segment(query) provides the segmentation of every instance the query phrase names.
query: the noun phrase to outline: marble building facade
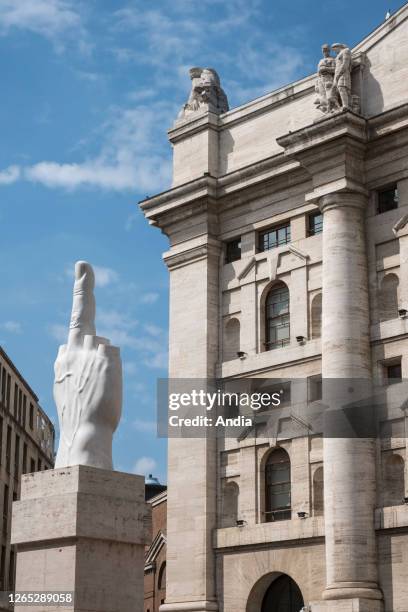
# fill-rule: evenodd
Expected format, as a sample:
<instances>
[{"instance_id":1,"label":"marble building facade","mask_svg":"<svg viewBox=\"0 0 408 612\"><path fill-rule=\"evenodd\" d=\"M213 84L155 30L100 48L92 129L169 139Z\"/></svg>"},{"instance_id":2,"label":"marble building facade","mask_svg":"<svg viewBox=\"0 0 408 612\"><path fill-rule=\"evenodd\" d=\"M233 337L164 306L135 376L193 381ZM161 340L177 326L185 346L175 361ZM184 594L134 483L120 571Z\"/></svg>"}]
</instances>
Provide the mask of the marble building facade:
<instances>
[{"instance_id":1,"label":"marble building facade","mask_svg":"<svg viewBox=\"0 0 408 612\"><path fill-rule=\"evenodd\" d=\"M352 50L344 44L327 45L317 73L230 111L217 74L209 69L191 69L192 92L169 134L174 156L173 188L140 203L146 218L168 236L171 248L163 255L170 274L170 378L302 378L318 385L320 378L363 378L386 384L408 377L408 35L408 8L406 4ZM255 612L266 610L356 612L408 612L408 477L406 457L407 414L401 411L384 420L381 439L353 439L307 434L293 438L284 437L229 439L169 439L166 596L162 612L200 611ZM277 472L281 497L272 489Z\"/></svg>"}]
</instances>

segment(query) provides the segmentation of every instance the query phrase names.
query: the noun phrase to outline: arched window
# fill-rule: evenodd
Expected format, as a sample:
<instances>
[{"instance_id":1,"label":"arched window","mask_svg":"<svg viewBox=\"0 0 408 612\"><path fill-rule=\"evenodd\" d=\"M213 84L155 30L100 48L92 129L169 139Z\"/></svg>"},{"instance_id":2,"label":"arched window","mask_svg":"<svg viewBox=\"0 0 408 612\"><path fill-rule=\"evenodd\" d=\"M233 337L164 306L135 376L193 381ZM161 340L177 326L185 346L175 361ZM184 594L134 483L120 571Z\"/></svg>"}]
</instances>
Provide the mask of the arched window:
<instances>
[{"instance_id":1,"label":"arched window","mask_svg":"<svg viewBox=\"0 0 408 612\"><path fill-rule=\"evenodd\" d=\"M384 506L402 505L405 495L405 482L404 473L405 463L402 456L395 454L386 454L389 456L383 456L383 502Z\"/></svg>"},{"instance_id":2,"label":"arched window","mask_svg":"<svg viewBox=\"0 0 408 612\"><path fill-rule=\"evenodd\" d=\"M393 319L398 317L398 291L399 279L397 275L392 273L385 275L381 283L381 286L379 294L379 317L381 321Z\"/></svg>"},{"instance_id":3,"label":"arched window","mask_svg":"<svg viewBox=\"0 0 408 612\"><path fill-rule=\"evenodd\" d=\"M265 518L266 522L281 520L287 520L291 518L291 475L290 458L286 451L282 448L278 448L271 452L266 462L265 469Z\"/></svg>"},{"instance_id":4,"label":"arched window","mask_svg":"<svg viewBox=\"0 0 408 612\"><path fill-rule=\"evenodd\" d=\"M272 287L266 298L265 307L265 349L269 350L283 346L290 342L290 325L289 302L289 290L285 283L281 282Z\"/></svg>"},{"instance_id":5,"label":"arched window","mask_svg":"<svg viewBox=\"0 0 408 612\"><path fill-rule=\"evenodd\" d=\"M238 517L238 511L239 489L238 485L234 482L230 482L225 485L223 492L222 524L223 528L224 527L236 526Z\"/></svg>"},{"instance_id":6,"label":"arched window","mask_svg":"<svg viewBox=\"0 0 408 612\"><path fill-rule=\"evenodd\" d=\"M320 293L313 297L311 305L311 335L312 339L319 338L321 337L322 310L322 294Z\"/></svg>"},{"instance_id":7,"label":"arched window","mask_svg":"<svg viewBox=\"0 0 408 612\"><path fill-rule=\"evenodd\" d=\"M265 594L262 604L261 612L300 612L304 605L304 602L302 594L296 582L287 575L280 575L271 584Z\"/></svg>"},{"instance_id":8,"label":"arched window","mask_svg":"<svg viewBox=\"0 0 408 612\"><path fill-rule=\"evenodd\" d=\"M164 561L160 567L160 568L158 576L158 589L162 590L165 589L166 585L166 562Z\"/></svg>"},{"instance_id":9,"label":"arched window","mask_svg":"<svg viewBox=\"0 0 408 612\"><path fill-rule=\"evenodd\" d=\"M324 511L324 488L323 471L323 467L318 467L314 473L313 478L313 512L314 516L322 516Z\"/></svg>"},{"instance_id":10,"label":"arched window","mask_svg":"<svg viewBox=\"0 0 408 612\"><path fill-rule=\"evenodd\" d=\"M224 336L223 357L224 361L228 361L233 359L237 359L237 354L240 349L240 321L235 317L228 320L225 326L224 331Z\"/></svg>"}]
</instances>

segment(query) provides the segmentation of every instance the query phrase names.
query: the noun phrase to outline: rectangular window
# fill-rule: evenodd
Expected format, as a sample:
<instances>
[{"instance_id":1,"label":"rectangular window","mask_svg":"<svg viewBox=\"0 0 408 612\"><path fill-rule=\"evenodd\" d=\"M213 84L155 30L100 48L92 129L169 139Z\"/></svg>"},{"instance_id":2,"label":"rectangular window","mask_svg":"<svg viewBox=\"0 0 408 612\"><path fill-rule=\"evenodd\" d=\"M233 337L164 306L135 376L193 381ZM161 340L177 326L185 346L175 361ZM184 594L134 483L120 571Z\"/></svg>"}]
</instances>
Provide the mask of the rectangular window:
<instances>
[{"instance_id":1,"label":"rectangular window","mask_svg":"<svg viewBox=\"0 0 408 612\"><path fill-rule=\"evenodd\" d=\"M239 237L226 243L225 260L226 263L230 263L241 259L241 238Z\"/></svg>"},{"instance_id":2,"label":"rectangular window","mask_svg":"<svg viewBox=\"0 0 408 612\"><path fill-rule=\"evenodd\" d=\"M42 459L38 458L37 467L37 471L41 471L42 469L42 465L41 460Z\"/></svg>"},{"instance_id":3,"label":"rectangular window","mask_svg":"<svg viewBox=\"0 0 408 612\"><path fill-rule=\"evenodd\" d=\"M13 547L10 551L9 567L8 588L11 591L15 590L14 589L15 575L15 553L13 549Z\"/></svg>"},{"instance_id":4,"label":"rectangular window","mask_svg":"<svg viewBox=\"0 0 408 612\"><path fill-rule=\"evenodd\" d=\"M9 474L10 473L11 453L11 443L12 431L11 426L7 426L6 450L6 470Z\"/></svg>"},{"instance_id":5,"label":"rectangular window","mask_svg":"<svg viewBox=\"0 0 408 612\"><path fill-rule=\"evenodd\" d=\"M29 425L32 430L34 427L34 407L32 403L30 401L29 412Z\"/></svg>"},{"instance_id":6,"label":"rectangular window","mask_svg":"<svg viewBox=\"0 0 408 612\"><path fill-rule=\"evenodd\" d=\"M11 384L11 377L9 373L7 376L7 382L6 401L6 406L9 410L10 408L10 402Z\"/></svg>"},{"instance_id":7,"label":"rectangular window","mask_svg":"<svg viewBox=\"0 0 408 612\"><path fill-rule=\"evenodd\" d=\"M25 429L26 426L26 421L27 403L27 399L26 395L24 395L23 400L23 411L22 420L22 424Z\"/></svg>"},{"instance_id":8,"label":"rectangular window","mask_svg":"<svg viewBox=\"0 0 408 612\"><path fill-rule=\"evenodd\" d=\"M18 479L19 475L19 471L20 467L19 463L20 447L20 438L16 433L15 440L15 444L14 465L14 479Z\"/></svg>"},{"instance_id":9,"label":"rectangular window","mask_svg":"<svg viewBox=\"0 0 408 612\"><path fill-rule=\"evenodd\" d=\"M31 457L30 464L30 473L34 473L36 470L35 464L35 460L32 458Z\"/></svg>"},{"instance_id":10,"label":"rectangular window","mask_svg":"<svg viewBox=\"0 0 408 612\"><path fill-rule=\"evenodd\" d=\"M5 534L7 533L8 523L8 517L9 495L9 487L6 485L4 485L4 489L3 510L3 533Z\"/></svg>"},{"instance_id":11,"label":"rectangular window","mask_svg":"<svg viewBox=\"0 0 408 612\"><path fill-rule=\"evenodd\" d=\"M23 455L22 468L22 472L24 475L27 471L27 445L28 444L24 443L23 448Z\"/></svg>"},{"instance_id":12,"label":"rectangular window","mask_svg":"<svg viewBox=\"0 0 408 612\"><path fill-rule=\"evenodd\" d=\"M6 568L6 546L3 545L1 549L1 558L0 579L0 586L1 590L5 590L6 586L5 584Z\"/></svg>"},{"instance_id":13,"label":"rectangular window","mask_svg":"<svg viewBox=\"0 0 408 612\"><path fill-rule=\"evenodd\" d=\"M390 363L384 364L384 376L388 385L397 383L401 382L402 378L401 358L398 360L394 360Z\"/></svg>"},{"instance_id":14,"label":"rectangular window","mask_svg":"<svg viewBox=\"0 0 408 612\"><path fill-rule=\"evenodd\" d=\"M398 208L398 204L399 200L397 186L395 185L382 190L377 192L378 202L378 214L379 214Z\"/></svg>"},{"instance_id":15,"label":"rectangular window","mask_svg":"<svg viewBox=\"0 0 408 612\"><path fill-rule=\"evenodd\" d=\"M269 250L277 247L281 245L289 243L291 239L291 233L290 222L282 225L271 228L265 231L260 232L258 236L258 250L261 252Z\"/></svg>"},{"instance_id":16,"label":"rectangular window","mask_svg":"<svg viewBox=\"0 0 408 612\"><path fill-rule=\"evenodd\" d=\"M317 213L310 214L308 217L308 236L312 236L321 233L323 230L323 216L321 212L315 212Z\"/></svg>"},{"instance_id":17,"label":"rectangular window","mask_svg":"<svg viewBox=\"0 0 408 612\"><path fill-rule=\"evenodd\" d=\"M0 466L2 462L3 444L3 417L0 417Z\"/></svg>"},{"instance_id":18,"label":"rectangular window","mask_svg":"<svg viewBox=\"0 0 408 612\"><path fill-rule=\"evenodd\" d=\"M315 375L317 376L312 376L308 378L308 401L311 402L317 401L322 399L322 379L321 375Z\"/></svg>"},{"instance_id":19,"label":"rectangular window","mask_svg":"<svg viewBox=\"0 0 408 612\"><path fill-rule=\"evenodd\" d=\"M22 400L23 394L21 389L19 389L19 393L18 408L18 414L17 419L20 424L22 420Z\"/></svg>"},{"instance_id":20,"label":"rectangular window","mask_svg":"<svg viewBox=\"0 0 408 612\"><path fill-rule=\"evenodd\" d=\"M5 390L6 392L6 372L5 368L0 366L0 374L1 372L0 381L1 388L0 392L1 396L1 400L3 404L5 403L6 395Z\"/></svg>"},{"instance_id":21,"label":"rectangular window","mask_svg":"<svg viewBox=\"0 0 408 612\"><path fill-rule=\"evenodd\" d=\"M16 383L15 383L14 388L14 392L13 409L14 415L17 419L18 405L18 387Z\"/></svg>"}]
</instances>

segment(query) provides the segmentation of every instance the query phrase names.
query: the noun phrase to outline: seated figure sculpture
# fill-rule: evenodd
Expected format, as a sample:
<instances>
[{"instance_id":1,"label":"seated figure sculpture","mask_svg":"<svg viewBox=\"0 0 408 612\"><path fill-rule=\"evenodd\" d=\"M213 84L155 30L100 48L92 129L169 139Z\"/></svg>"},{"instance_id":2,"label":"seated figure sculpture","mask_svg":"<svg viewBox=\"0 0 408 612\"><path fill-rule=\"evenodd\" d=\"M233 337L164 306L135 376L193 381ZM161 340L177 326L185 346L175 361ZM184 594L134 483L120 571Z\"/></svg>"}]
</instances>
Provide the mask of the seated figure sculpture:
<instances>
[{"instance_id":1,"label":"seated figure sculpture","mask_svg":"<svg viewBox=\"0 0 408 612\"><path fill-rule=\"evenodd\" d=\"M80 261L75 264L75 276L72 311L67 344L60 346L55 365L54 397L58 412L60 431L60 440L54 468L83 465L112 470L112 438L120 420L122 403L122 368L119 348L110 345L109 339L96 336L95 322L94 273L92 267L86 262Z\"/></svg>"},{"instance_id":2,"label":"seated figure sculpture","mask_svg":"<svg viewBox=\"0 0 408 612\"><path fill-rule=\"evenodd\" d=\"M183 107L179 114L178 119L181 120L185 119L199 111L207 111L219 114L229 111L228 99L220 84L220 80L216 71L211 68L206 68L194 67L190 69L190 77L192 82L192 86L189 98L187 102Z\"/></svg>"}]
</instances>

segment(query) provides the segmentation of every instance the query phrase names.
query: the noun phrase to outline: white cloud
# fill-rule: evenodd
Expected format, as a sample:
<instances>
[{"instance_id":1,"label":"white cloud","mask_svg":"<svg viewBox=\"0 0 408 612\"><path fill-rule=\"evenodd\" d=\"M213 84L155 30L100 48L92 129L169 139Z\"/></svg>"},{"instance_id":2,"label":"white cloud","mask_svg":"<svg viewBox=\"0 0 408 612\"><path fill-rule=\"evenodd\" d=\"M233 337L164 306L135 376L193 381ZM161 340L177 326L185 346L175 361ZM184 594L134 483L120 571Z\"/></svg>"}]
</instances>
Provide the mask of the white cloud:
<instances>
[{"instance_id":1,"label":"white cloud","mask_svg":"<svg viewBox=\"0 0 408 612\"><path fill-rule=\"evenodd\" d=\"M3 35L7 34L13 29L28 31L43 36L52 41L59 52L64 48L64 41L67 36L77 41L84 51L86 46L85 37L85 32L81 17L74 3L69 0L0 0L0 31Z\"/></svg>"},{"instance_id":2,"label":"white cloud","mask_svg":"<svg viewBox=\"0 0 408 612\"><path fill-rule=\"evenodd\" d=\"M139 419L135 419L132 423L132 427L137 431L143 433L155 433L157 429L157 426L156 422L152 421L144 421Z\"/></svg>"},{"instance_id":3,"label":"white cloud","mask_svg":"<svg viewBox=\"0 0 408 612\"><path fill-rule=\"evenodd\" d=\"M165 137L165 133L175 115L171 104L160 102L149 105L141 105L128 109L113 109L111 118L102 127L103 139L99 154L82 162L62 163L54 161L42 161L24 169L24 177L30 181L40 183L49 188L63 188L71 191L83 187L97 188L105 190L155 192L170 184L171 170L170 156Z\"/></svg>"},{"instance_id":4,"label":"white cloud","mask_svg":"<svg viewBox=\"0 0 408 612\"><path fill-rule=\"evenodd\" d=\"M131 231L133 227L136 222L140 217L140 212L136 212L129 215L125 223L125 231L129 232L130 231Z\"/></svg>"},{"instance_id":5,"label":"white cloud","mask_svg":"<svg viewBox=\"0 0 408 612\"><path fill-rule=\"evenodd\" d=\"M107 267L98 266L94 265L93 267L95 274L95 286L103 288L109 285L118 281L119 280L119 276L117 272L111 268Z\"/></svg>"},{"instance_id":6,"label":"white cloud","mask_svg":"<svg viewBox=\"0 0 408 612\"><path fill-rule=\"evenodd\" d=\"M148 334L154 337L158 337L163 335L164 333L163 329L153 324L145 324L144 327Z\"/></svg>"},{"instance_id":7,"label":"white cloud","mask_svg":"<svg viewBox=\"0 0 408 612\"><path fill-rule=\"evenodd\" d=\"M145 365L151 368L156 369L160 369L164 370L168 368L168 355L167 351L164 350L156 352L152 357L147 357L144 361Z\"/></svg>"},{"instance_id":8,"label":"white cloud","mask_svg":"<svg viewBox=\"0 0 408 612\"><path fill-rule=\"evenodd\" d=\"M159 294L156 292L148 292L146 293L141 295L139 299L140 303L145 304L152 304L156 302L159 298Z\"/></svg>"},{"instance_id":9,"label":"white cloud","mask_svg":"<svg viewBox=\"0 0 408 612\"><path fill-rule=\"evenodd\" d=\"M138 369L139 369L137 363L132 361L127 361L123 362L123 374L131 376L137 373Z\"/></svg>"},{"instance_id":10,"label":"white cloud","mask_svg":"<svg viewBox=\"0 0 408 612\"><path fill-rule=\"evenodd\" d=\"M143 42L143 52L133 48L118 47L112 51L118 61L149 65L151 69L151 78L157 90L171 89L173 98L180 94L187 98L189 89L188 68L194 65L202 65L203 58L211 57L211 65L221 70L221 81L232 105L240 104L290 82L299 77L305 65L305 52L298 40L307 39L307 35L296 30L296 26L277 33L272 41L265 36L260 25L262 16L260 0L203 0L199 3L188 0L163 0L158 8L145 9L135 4L131 4L115 12L115 27L119 30L133 30L138 39ZM225 40L227 44L220 44L220 37Z\"/></svg>"},{"instance_id":11,"label":"white cloud","mask_svg":"<svg viewBox=\"0 0 408 612\"><path fill-rule=\"evenodd\" d=\"M16 165L11 165L0 172L0 185L8 185L14 183L20 179L21 173L20 167Z\"/></svg>"},{"instance_id":12,"label":"white cloud","mask_svg":"<svg viewBox=\"0 0 408 612\"><path fill-rule=\"evenodd\" d=\"M12 320L8 320L3 323L0 324L0 328L7 332L15 334L19 334L22 333L22 327L20 323Z\"/></svg>"},{"instance_id":13,"label":"white cloud","mask_svg":"<svg viewBox=\"0 0 408 612\"><path fill-rule=\"evenodd\" d=\"M157 462L153 458L145 456L141 456L135 463L132 471L137 474L147 475L154 472L157 465Z\"/></svg>"},{"instance_id":14,"label":"white cloud","mask_svg":"<svg viewBox=\"0 0 408 612\"><path fill-rule=\"evenodd\" d=\"M65 343L67 342L68 332L68 326L67 326L60 324L53 324L49 326L49 332L52 337L56 340L61 343Z\"/></svg>"}]
</instances>

